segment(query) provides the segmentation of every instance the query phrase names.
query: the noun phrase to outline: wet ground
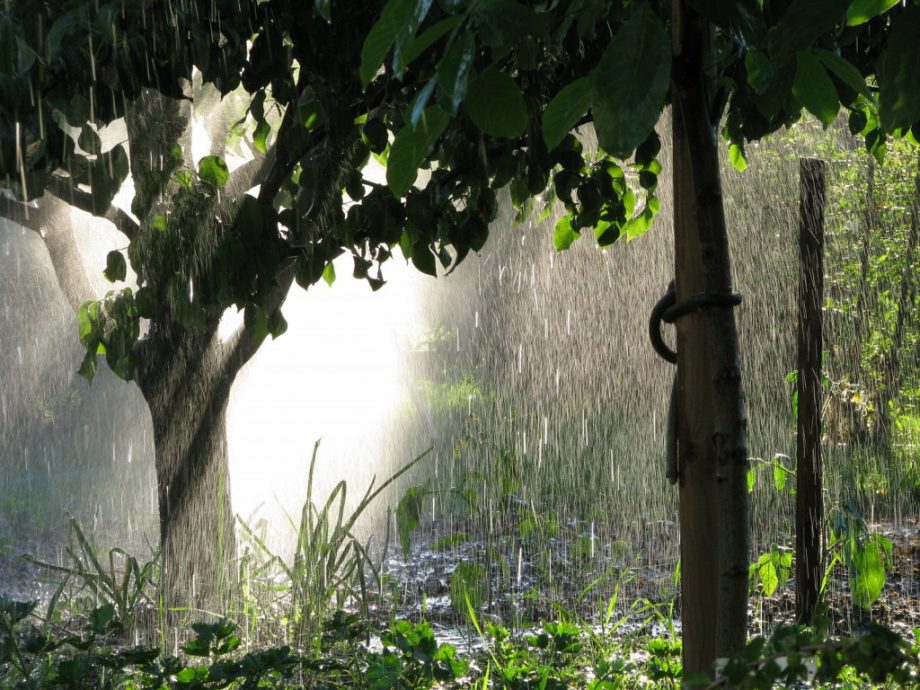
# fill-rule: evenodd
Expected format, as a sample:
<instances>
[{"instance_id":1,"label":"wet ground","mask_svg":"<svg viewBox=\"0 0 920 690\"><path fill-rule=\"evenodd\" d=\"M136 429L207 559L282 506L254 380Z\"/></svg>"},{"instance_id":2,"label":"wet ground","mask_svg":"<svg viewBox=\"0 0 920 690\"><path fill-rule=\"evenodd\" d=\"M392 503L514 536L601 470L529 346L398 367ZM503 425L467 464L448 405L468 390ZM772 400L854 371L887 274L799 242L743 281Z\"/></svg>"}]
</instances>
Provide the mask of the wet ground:
<instances>
[{"instance_id":1,"label":"wet ground","mask_svg":"<svg viewBox=\"0 0 920 690\"><path fill-rule=\"evenodd\" d=\"M598 625L606 618L611 600L610 622L624 621L626 630L646 625L660 627L670 615L679 627L680 597L675 581L677 559L669 532L677 528L670 523L653 524L647 529L644 549L608 537L598 528L592 538L587 526L572 524L536 544L508 535L497 535L490 539L481 538L439 549L436 528L415 543L406 559L400 554L387 557L385 570L390 594L386 606L379 607L381 614L389 614L395 604L400 616L427 619L449 637L466 635L468 627L461 603L459 612L452 602L462 597L463 585L482 600L481 617L512 627L529 627L541 621L571 615ZM920 519L911 519L896 527L888 523L868 526L881 534L893 542L891 565L882 595L868 612L853 606L846 567L835 566L825 601L830 608L837 631L845 634L869 620L880 622L909 637L920 624ZM795 581L791 579L771 596L752 596L750 615L753 634L768 631L774 624L795 619ZM475 564L472 579L467 564Z\"/></svg>"},{"instance_id":2,"label":"wet ground","mask_svg":"<svg viewBox=\"0 0 920 690\"><path fill-rule=\"evenodd\" d=\"M476 533L473 524L430 524L414 536L408 556L403 557L398 543L391 544L383 567L382 589L373 597L373 614L383 626L394 615L415 620L428 619L442 638L460 640L473 638L465 615L467 598L476 606L478 618L498 622L510 628L525 628L560 617L575 617L596 625L620 623L625 631L654 625L659 631L673 619L679 628L680 598L676 585L676 524L663 522L641 525L620 536L602 526L572 521L567 523L522 529L522 524L486 535ZM870 618L889 626L907 637L920 623L920 520L913 518L897 526L889 524L869 525L893 542L891 568L881 597L867 613L851 605L846 568L835 567L827 599L840 632L848 632ZM13 541L9 536L0 541L0 594L20 600L49 598L55 585L47 573L20 557L27 550L55 562L67 558L60 534L47 533ZM755 596L751 604L752 632L759 633L794 617L795 600L794 583L790 580L771 597ZM0 535L12 533L11 526L0 524Z\"/></svg>"}]
</instances>

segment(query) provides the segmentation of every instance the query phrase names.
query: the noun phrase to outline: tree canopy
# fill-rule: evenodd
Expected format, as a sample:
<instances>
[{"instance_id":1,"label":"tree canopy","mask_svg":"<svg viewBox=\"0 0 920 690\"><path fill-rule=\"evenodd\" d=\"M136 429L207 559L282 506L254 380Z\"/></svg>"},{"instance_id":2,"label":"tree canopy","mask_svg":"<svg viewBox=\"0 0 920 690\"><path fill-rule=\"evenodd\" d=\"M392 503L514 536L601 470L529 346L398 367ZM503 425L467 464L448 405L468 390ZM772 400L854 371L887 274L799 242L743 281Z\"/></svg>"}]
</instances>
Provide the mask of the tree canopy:
<instances>
[{"instance_id":1,"label":"tree canopy","mask_svg":"<svg viewBox=\"0 0 920 690\"><path fill-rule=\"evenodd\" d=\"M671 96L672 63L668 32L670 3L587 0L558 2L392 0L372 5L325 1L213 2L205 9L194 3L118 0L106 3L14 2L0 13L3 52L0 58L0 175L7 190L24 202L47 191L97 215L108 217L132 239L127 255L138 276L138 290L125 289L81 310L81 337L89 352L82 373L92 375L96 351L124 378L133 378L140 317L195 330L233 304L246 311L247 324L258 339L285 329L273 292L286 270L304 287L329 274L332 259L345 250L354 255L354 273L376 289L384 282L380 267L397 247L421 271L435 276L438 263L447 270L484 245L497 208L496 192L507 185L514 205L527 214L536 199L564 204L567 212L555 227L554 242L562 250L589 228L602 245L644 233L657 211L658 138L653 129ZM846 107L851 127L879 157L890 134L917 138L920 121L920 56L914 36L920 35L920 6L889 1L807 0L777 2L693 0L687 4L716 26L708 98L715 127L721 124L735 167L744 168L744 144L796 121L804 108L827 125ZM222 136L244 135L262 164L248 188L220 196L232 176L220 154L192 161L176 136L129 155L122 143L102 151L98 129L131 113L148 89L185 103L196 80L214 86L223 98L242 87L248 97L245 114ZM130 172L134 179L133 217L110 204ZM386 187L362 179L362 168L372 154L387 164ZM126 257L114 252L105 270L111 280L125 278ZM592 151L573 132L591 122L601 149ZM203 221L220 227L203 248L199 230ZM329 175L330 160L343 162L337 175Z\"/></svg>"}]
</instances>

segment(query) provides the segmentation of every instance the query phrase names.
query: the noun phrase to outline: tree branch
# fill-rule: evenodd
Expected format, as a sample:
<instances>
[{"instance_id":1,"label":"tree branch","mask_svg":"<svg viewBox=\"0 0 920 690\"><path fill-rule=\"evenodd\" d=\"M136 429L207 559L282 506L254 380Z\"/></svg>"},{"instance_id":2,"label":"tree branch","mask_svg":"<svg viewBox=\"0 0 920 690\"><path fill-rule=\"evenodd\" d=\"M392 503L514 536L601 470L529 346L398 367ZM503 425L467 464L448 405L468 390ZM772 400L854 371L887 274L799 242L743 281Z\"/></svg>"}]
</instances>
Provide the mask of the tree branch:
<instances>
[{"instance_id":1,"label":"tree branch","mask_svg":"<svg viewBox=\"0 0 920 690\"><path fill-rule=\"evenodd\" d=\"M0 192L0 216L5 218L39 234L42 238L49 255L59 287L72 308L76 311L84 301L96 298L92 288L75 241L69 214L65 212L65 202L52 195L42 197L42 203L37 207L13 200Z\"/></svg>"},{"instance_id":2,"label":"tree branch","mask_svg":"<svg viewBox=\"0 0 920 690\"><path fill-rule=\"evenodd\" d=\"M123 210L110 204L101 209L95 202L91 193L82 190L70 183L64 178L53 174L46 183L46 190L63 201L94 216L108 220L130 240L134 239L140 228L138 224Z\"/></svg>"},{"instance_id":3,"label":"tree branch","mask_svg":"<svg viewBox=\"0 0 920 690\"><path fill-rule=\"evenodd\" d=\"M39 208L33 207L25 203L13 200L0 190L0 216L8 220L18 224L37 233L41 233L41 220L42 214Z\"/></svg>"}]
</instances>

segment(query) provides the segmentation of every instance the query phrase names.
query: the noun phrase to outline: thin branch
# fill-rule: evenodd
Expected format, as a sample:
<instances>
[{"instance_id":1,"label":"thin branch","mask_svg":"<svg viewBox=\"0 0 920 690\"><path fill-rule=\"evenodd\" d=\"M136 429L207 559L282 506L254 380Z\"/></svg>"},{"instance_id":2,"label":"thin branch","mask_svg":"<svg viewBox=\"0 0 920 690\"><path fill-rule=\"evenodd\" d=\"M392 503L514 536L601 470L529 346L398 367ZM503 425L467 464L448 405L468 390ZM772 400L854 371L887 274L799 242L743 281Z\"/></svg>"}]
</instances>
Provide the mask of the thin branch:
<instances>
[{"instance_id":1,"label":"thin branch","mask_svg":"<svg viewBox=\"0 0 920 690\"><path fill-rule=\"evenodd\" d=\"M46 190L63 201L94 216L108 220L131 241L135 238L140 229L138 224L123 210L110 204L103 208L96 204L91 193L83 191L60 176L52 175L46 183Z\"/></svg>"}]
</instances>

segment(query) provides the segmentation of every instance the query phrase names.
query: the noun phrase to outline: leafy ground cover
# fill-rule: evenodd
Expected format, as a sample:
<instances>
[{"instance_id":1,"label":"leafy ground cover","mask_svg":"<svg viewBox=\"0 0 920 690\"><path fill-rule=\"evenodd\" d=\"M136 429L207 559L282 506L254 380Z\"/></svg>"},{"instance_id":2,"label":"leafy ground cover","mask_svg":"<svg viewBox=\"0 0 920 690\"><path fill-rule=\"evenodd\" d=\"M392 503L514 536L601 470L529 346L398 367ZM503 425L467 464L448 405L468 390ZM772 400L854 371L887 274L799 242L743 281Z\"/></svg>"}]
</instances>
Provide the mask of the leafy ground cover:
<instances>
[{"instance_id":1,"label":"leafy ground cover","mask_svg":"<svg viewBox=\"0 0 920 690\"><path fill-rule=\"evenodd\" d=\"M313 609L314 621L324 620L305 637L296 634L304 628L290 609L291 587L253 558L239 599L227 614L192 623L192 611L175 628L164 628L165 614L156 605L156 563L138 563L115 548L106 555L95 548L74 520L69 566L57 572L64 580L42 604L0 600L0 687L21 688L437 688L677 688L681 683L680 599L674 584L674 564L653 563L644 550L617 543L601 525L560 524L538 542L521 541L520 532L445 540L438 524L417 531L406 553L392 551L375 564L380 577L362 598L360 588L324 593L325 612ZM894 545L884 593L867 612L854 607L847 586L848 571L837 565L825 601L831 606L814 629L791 626L795 594L785 579L769 597L752 578L752 640L743 656L726 664L721 681L698 679L701 687L719 687L730 678L741 687L782 687L805 678L818 687L906 687L918 680L917 608L920 566L917 524L883 530ZM37 563L20 560L17 575L37 579ZM580 537L587 532L596 542L594 554ZM556 563L551 575L545 567L550 558Z\"/></svg>"}]
</instances>

